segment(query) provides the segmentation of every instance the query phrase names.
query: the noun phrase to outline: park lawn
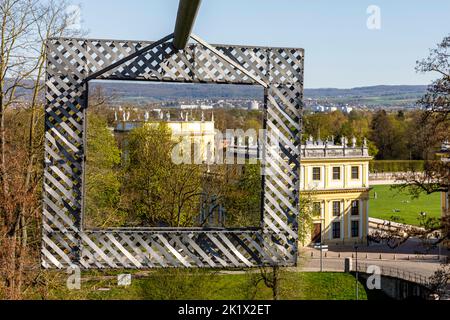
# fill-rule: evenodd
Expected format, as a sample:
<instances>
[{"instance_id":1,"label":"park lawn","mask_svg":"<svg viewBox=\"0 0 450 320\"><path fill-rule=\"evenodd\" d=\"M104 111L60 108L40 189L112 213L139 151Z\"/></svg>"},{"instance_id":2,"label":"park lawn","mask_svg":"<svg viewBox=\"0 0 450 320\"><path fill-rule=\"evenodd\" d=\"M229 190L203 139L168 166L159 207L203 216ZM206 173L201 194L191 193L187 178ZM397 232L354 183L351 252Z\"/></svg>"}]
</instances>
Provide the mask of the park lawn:
<instances>
[{"instance_id":1,"label":"park lawn","mask_svg":"<svg viewBox=\"0 0 450 320\"><path fill-rule=\"evenodd\" d=\"M396 189L391 189L391 185L381 185L379 186L373 186L373 189L370 193L370 206L369 213L370 217L387 220L392 220L416 226L420 224L419 218L421 212L426 212L428 217L437 218L441 215L440 193L429 195L422 194L418 199L412 199L410 195L405 192L400 192ZM377 194L377 199L374 199L375 191Z\"/></svg>"},{"instance_id":2,"label":"park lawn","mask_svg":"<svg viewBox=\"0 0 450 320\"><path fill-rule=\"evenodd\" d=\"M118 287L115 280L93 281L83 282L81 290L69 290L65 287L64 276L60 280L59 286L50 289L47 299L55 300L272 300L272 291L261 282L255 287L255 278L258 272L237 274L220 274L204 271L196 271L172 270L170 271L157 271L142 279L134 279L130 287ZM282 272L281 278L280 295L281 300L355 300L355 278L349 274L339 273L316 273ZM369 299L363 286L359 284L359 297L362 301ZM109 287L110 291L103 291ZM36 295L29 298L36 299Z\"/></svg>"}]
</instances>

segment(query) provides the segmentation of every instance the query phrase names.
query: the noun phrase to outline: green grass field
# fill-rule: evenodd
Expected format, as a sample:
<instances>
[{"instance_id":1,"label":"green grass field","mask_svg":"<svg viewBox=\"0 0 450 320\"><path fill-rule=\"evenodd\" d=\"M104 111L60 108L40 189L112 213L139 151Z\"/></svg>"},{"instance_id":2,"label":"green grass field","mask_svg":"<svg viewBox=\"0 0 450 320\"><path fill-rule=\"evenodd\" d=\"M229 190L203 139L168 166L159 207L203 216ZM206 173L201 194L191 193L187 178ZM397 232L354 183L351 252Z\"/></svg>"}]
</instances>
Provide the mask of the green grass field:
<instances>
[{"instance_id":1,"label":"green grass field","mask_svg":"<svg viewBox=\"0 0 450 320\"><path fill-rule=\"evenodd\" d=\"M421 212L426 212L428 217L440 217L441 213L440 202L440 194L422 195L417 199L412 199L410 195L404 192L400 192L396 189L392 190L391 186L385 185L373 186L373 189L370 194L370 206L369 213L370 217L388 220L395 220L393 217L399 218L401 222L412 225L420 225L419 218ZM377 194L378 199L374 199L375 191Z\"/></svg>"},{"instance_id":2,"label":"green grass field","mask_svg":"<svg viewBox=\"0 0 450 320\"><path fill-rule=\"evenodd\" d=\"M64 277L60 278L57 285L49 290L46 299L69 300L211 300L272 300L272 291L261 282L255 285L255 278L259 273L228 274L222 275L206 271L160 270L143 279L134 279L130 287L117 287L116 280L93 281L83 282L81 290L69 290L65 287ZM284 300L355 300L355 278L349 274L339 273L311 273L281 272L280 298ZM368 296L363 286L359 284L360 300L367 300ZM39 296L30 296L29 299L39 299Z\"/></svg>"}]
</instances>

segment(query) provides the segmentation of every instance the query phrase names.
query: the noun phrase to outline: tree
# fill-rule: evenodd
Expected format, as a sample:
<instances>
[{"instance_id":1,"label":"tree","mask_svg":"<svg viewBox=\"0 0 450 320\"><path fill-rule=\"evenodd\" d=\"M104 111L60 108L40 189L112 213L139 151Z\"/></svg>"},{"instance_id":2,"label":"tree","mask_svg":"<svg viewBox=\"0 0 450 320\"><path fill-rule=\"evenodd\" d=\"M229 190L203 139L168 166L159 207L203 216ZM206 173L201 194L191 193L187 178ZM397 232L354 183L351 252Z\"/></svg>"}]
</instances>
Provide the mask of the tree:
<instances>
[{"instance_id":1,"label":"tree","mask_svg":"<svg viewBox=\"0 0 450 320\"><path fill-rule=\"evenodd\" d=\"M320 113L307 115L304 119L305 133L312 136L316 139L321 139L323 140L332 136L339 138L343 136L343 129L344 125L348 123L348 119L341 111L336 111L331 113Z\"/></svg>"},{"instance_id":2,"label":"tree","mask_svg":"<svg viewBox=\"0 0 450 320\"><path fill-rule=\"evenodd\" d=\"M239 169L240 166L233 166L225 169L225 175L218 181L219 185L219 195L222 195L220 199L222 201L227 213L227 218L226 227L242 227L247 226L256 227L260 225L261 215L261 194L262 178L260 165L246 164Z\"/></svg>"},{"instance_id":3,"label":"tree","mask_svg":"<svg viewBox=\"0 0 450 320\"><path fill-rule=\"evenodd\" d=\"M274 266L272 267L263 267L259 268L259 273L253 275L252 280L252 285L256 291L258 286L261 282L268 288L272 290L272 296L274 301L280 300L280 290L282 278L282 269L278 266ZM257 293L255 292L254 296Z\"/></svg>"},{"instance_id":4,"label":"tree","mask_svg":"<svg viewBox=\"0 0 450 320\"><path fill-rule=\"evenodd\" d=\"M417 63L417 71L422 72L433 72L438 74L440 78L436 80L430 85L426 94L419 102L425 111L420 117L419 125L423 128L420 132L420 137L426 141L426 147L423 152L426 160L424 173L414 172L410 174L399 177L405 182L401 187L410 191L414 197L423 192L430 194L438 192L448 192L450 187L450 163L436 159L435 155L443 142L450 140L450 36L446 36L436 49L431 50L429 57Z\"/></svg>"},{"instance_id":5,"label":"tree","mask_svg":"<svg viewBox=\"0 0 450 320\"><path fill-rule=\"evenodd\" d=\"M202 178L204 170L201 165L196 165L180 164L178 165L172 164L170 170L170 177L167 181L167 187L169 192L164 200L170 205L170 225L178 228L183 227L193 227L196 223L196 219L199 215L200 209L200 200L203 193L202 190Z\"/></svg>"},{"instance_id":6,"label":"tree","mask_svg":"<svg viewBox=\"0 0 450 320\"><path fill-rule=\"evenodd\" d=\"M90 113L87 119L87 146L85 207L85 218L87 226L92 227L122 226L124 222L124 218L123 211L120 210L120 193L121 185L119 173L119 167L121 160L121 153L118 147L115 139L108 128L106 119L94 113Z\"/></svg>"},{"instance_id":7,"label":"tree","mask_svg":"<svg viewBox=\"0 0 450 320\"><path fill-rule=\"evenodd\" d=\"M132 131L127 139L128 146L126 150L127 161L124 169L123 194L126 198L128 210L136 215L141 225L152 226L187 227L193 226L194 220L199 214L201 191L202 166L182 164L178 165L174 164L171 158L171 153L176 143L169 128L163 123L155 126L146 125Z\"/></svg>"},{"instance_id":8,"label":"tree","mask_svg":"<svg viewBox=\"0 0 450 320\"><path fill-rule=\"evenodd\" d=\"M431 50L429 55L427 58L417 62L416 71L423 73L428 73L432 72L437 74L440 77L429 86L427 93L419 102L423 107L423 108L429 112L429 115L433 114L441 114L440 119L444 120L447 119L450 112L450 36L448 34L436 48Z\"/></svg>"},{"instance_id":9,"label":"tree","mask_svg":"<svg viewBox=\"0 0 450 320\"><path fill-rule=\"evenodd\" d=\"M67 1L12 0L0 0L0 152L0 248L0 268L2 282L0 286L6 287L6 298L19 298L22 291L24 266L32 249L37 250L37 243L30 249L29 231L36 237L40 228L36 224L38 220L36 214L40 206L39 195L42 176L43 133L38 124L42 124L42 102L41 97L43 72L46 59L44 39L66 34L70 18L65 12ZM16 131L14 116L21 114L19 118L28 124L21 123L21 130L27 132L26 138ZM25 102L23 98L31 93L30 102Z\"/></svg>"},{"instance_id":10,"label":"tree","mask_svg":"<svg viewBox=\"0 0 450 320\"><path fill-rule=\"evenodd\" d=\"M378 150L377 157L378 160L393 160L408 159L410 156L407 147L407 138L405 134L407 126L407 124L405 120L393 114L389 114L384 110L380 110L375 113L372 120L370 138L373 142Z\"/></svg>"},{"instance_id":11,"label":"tree","mask_svg":"<svg viewBox=\"0 0 450 320\"><path fill-rule=\"evenodd\" d=\"M380 159L389 159L392 154L394 141L394 129L391 123L385 110L380 110L374 115L371 126L371 139L376 145L379 151L377 158Z\"/></svg>"},{"instance_id":12,"label":"tree","mask_svg":"<svg viewBox=\"0 0 450 320\"><path fill-rule=\"evenodd\" d=\"M252 285L255 291L260 283L262 283L268 288L272 290L273 300L279 300L281 295L281 284L284 279L283 275L285 270L278 266L274 266L270 267L263 267L259 268L259 272L252 274ZM300 197L299 212L298 222L299 224L299 229L298 233L299 237L299 243L305 244L311 234L314 221L314 214L313 202L311 193L302 193Z\"/></svg>"},{"instance_id":13,"label":"tree","mask_svg":"<svg viewBox=\"0 0 450 320\"><path fill-rule=\"evenodd\" d=\"M449 193L450 187L450 161L441 161L433 156L439 149L440 143L450 140L450 51L450 36L447 36L435 49L431 50L429 57L417 63L417 72L434 72L440 77L430 85L426 94L419 102L425 111L417 117L420 129L416 134L425 142L423 153L426 160L424 172L411 172L397 177L404 183L397 188L409 191L412 197L417 197L422 193L430 194L435 193ZM425 239L434 238L434 247L450 240L450 212L444 212L441 219L422 217L421 225L424 229L407 228L388 234L389 239L394 239L395 246L403 244L408 238L415 237ZM431 287L437 294L441 294L442 281L446 282L450 276L450 272L446 264L430 279Z\"/></svg>"}]
</instances>

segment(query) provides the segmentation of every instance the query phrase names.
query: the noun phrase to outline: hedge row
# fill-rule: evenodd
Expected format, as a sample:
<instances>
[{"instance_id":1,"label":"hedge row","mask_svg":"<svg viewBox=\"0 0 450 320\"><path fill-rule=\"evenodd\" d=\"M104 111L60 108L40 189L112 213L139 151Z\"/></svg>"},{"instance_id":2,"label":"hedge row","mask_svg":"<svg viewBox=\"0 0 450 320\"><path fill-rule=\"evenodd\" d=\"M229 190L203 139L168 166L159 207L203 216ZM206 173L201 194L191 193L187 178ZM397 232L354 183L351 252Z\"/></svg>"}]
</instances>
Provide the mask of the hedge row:
<instances>
[{"instance_id":1,"label":"hedge row","mask_svg":"<svg viewBox=\"0 0 450 320\"><path fill-rule=\"evenodd\" d=\"M375 173L395 172L422 171L424 170L424 161L396 160L376 160L370 162L370 172Z\"/></svg>"}]
</instances>

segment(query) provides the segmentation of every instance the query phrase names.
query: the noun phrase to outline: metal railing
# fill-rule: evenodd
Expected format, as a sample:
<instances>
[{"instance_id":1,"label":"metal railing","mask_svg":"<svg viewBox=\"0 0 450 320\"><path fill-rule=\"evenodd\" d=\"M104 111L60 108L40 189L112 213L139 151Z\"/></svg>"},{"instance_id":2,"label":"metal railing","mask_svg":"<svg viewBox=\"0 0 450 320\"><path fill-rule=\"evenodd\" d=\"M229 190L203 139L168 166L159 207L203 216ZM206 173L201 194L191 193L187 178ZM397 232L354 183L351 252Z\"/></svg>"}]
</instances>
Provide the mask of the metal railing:
<instances>
[{"instance_id":1,"label":"metal railing","mask_svg":"<svg viewBox=\"0 0 450 320\"><path fill-rule=\"evenodd\" d=\"M429 282L429 278L421 274L394 267L377 266L380 270L382 276L386 276L395 278L419 284L424 286L428 286ZM375 264L358 263L357 271L361 273L367 273L368 267Z\"/></svg>"},{"instance_id":2,"label":"metal railing","mask_svg":"<svg viewBox=\"0 0 450 320\"><path fill-rule=\"evenodd\" d=\"M308 146L303 145L301 152L303 158L324 158L359 157L369 157L369 152L367 148L363 147L346 147L348 148L340 147L325 147L320 148Z\"/></svg>"}]
</instances>

